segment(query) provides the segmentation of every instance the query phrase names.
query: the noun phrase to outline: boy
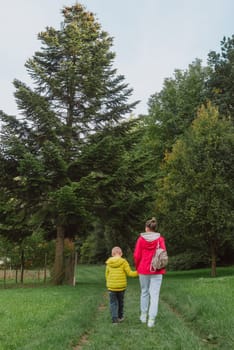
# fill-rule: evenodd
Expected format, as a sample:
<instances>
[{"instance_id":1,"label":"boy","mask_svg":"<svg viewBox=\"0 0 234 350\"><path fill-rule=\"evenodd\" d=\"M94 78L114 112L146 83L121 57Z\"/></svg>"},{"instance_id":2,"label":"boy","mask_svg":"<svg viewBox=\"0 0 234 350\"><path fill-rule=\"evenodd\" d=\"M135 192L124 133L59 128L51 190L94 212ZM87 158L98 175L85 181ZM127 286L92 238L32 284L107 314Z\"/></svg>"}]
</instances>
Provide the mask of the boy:
<instances>
[{"instance_id":1,"label":"boy","mask_svg":"<svg viewBox=\"0 0 234 350\"><path fill-rule=\"evenodd\" d=\"M122 258L122 251L120 247L114 247L112 250L112 257L108 258L106 262L106 269L105 273L106 281L106 285L109 292L110 302L110 308L112 319L112 323L116 323L115 324L124 320L123 312L124 300L124 293L126 289L127 285L127 276L135 277L138 276L137 271L132 271L128 262L126 259Z\"/></svg>"}]
</instances>

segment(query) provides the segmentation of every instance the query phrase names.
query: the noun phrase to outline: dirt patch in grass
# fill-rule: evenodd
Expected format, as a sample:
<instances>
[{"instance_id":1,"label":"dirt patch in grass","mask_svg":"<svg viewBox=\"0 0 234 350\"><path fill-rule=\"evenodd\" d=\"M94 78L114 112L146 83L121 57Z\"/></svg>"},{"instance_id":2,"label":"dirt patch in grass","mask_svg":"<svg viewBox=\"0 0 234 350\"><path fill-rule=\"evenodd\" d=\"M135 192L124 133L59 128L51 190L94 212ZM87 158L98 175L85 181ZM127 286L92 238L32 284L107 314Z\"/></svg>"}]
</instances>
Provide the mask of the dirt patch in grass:
<instances>
[{"instance_id":1,"label":"dirt patch in grass","mask_svg":"<svg viewBox=\"0 0 234 350\"><path fill-rule=\"evenodd\" d=\"M84 333L81 337L78 344L72 348L74 349L72 350L82 350L82 347L89 342L89 336L91 332L91 331ZM103 302L101 302L98 307L97 310L97 315L99 312L103 312L107 307L105 303ZM107 297L107 293L104 293L103 298L105 301Z\"/></svg>"},{"instance_id":2,"label":"dirt patch in grass","mask_svg":"<svg viewBox=\"0 0 234 350\"><path fill-rule=\"evenodd\" d=\"M87 344L89 340L88 341L89 335L89 333L85 333L80 339L79 343L74 347L73 346L73 350L81 350L83 346L83 345Z\"/></svg>"}]
</instances>

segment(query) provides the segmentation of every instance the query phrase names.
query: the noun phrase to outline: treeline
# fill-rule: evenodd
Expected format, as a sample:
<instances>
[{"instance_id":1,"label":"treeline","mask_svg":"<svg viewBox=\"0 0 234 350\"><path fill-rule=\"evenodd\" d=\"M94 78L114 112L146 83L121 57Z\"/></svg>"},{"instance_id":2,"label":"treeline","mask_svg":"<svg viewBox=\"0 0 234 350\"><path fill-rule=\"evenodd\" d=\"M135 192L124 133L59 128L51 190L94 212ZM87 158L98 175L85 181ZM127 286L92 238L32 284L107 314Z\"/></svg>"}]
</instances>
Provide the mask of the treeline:
<instances>
[{"instance_id":1,"label":"treeline","mask_svg":"<svg viewBox=\"0 0 234 350\"><path fill-rule=\"evenodd\" d=\"M49 27L38 35L43 47L26 62L27 70L34 83L33 88L18 80L14 81L16 102L21 116L10 116L1 111L0 188L0 234L12 242L22 243L26 237L41 235L45 241L55 240L54 283L61 284L66 278L64 243L66 239L73 242L77 248L81 262L102 263L109 254L112 245L121 245L126 255L130 256L138 234L143 228L145 220L153 215L159 219L159 229L166 238L172 268L189 268L211 264L213 276L217 262L224 264L233 263L234 242L232 222L233 166L234 36L221 40L221 53L209 52L206 66L197 58L185 71L175 70L173 78L165 78L162 90L149 98L148 114L135 117L132 113L137 103L128 103L132 92L125 80L113 67L115 55L111 50L112 40L108 33L104 32L94 16L81 5L77 4L63 9L63 21L59 30ZM71 260L71 270L75 262Z\"/></svg>"},{"instance_id":2,"label":"treeline","mask_svg":"<svg viewBox=\"0 0 234 350\"><path fill-rule=\"evenodd\" d=\"M10 280L16 283L24 283L25 279L25 270L28 276L30 270L37 271L37 279L46 282L50 274L48 274L48 270L50 270L52 265L52 260L54 260L54 246L53 242L45 242L41 236L32 234L34 235L27 237L23 241L14 242L0 235L0 282L3 282L3 285L6 285ZM35 272L33 275L35 276Z\"/></svg>"}]
</instances>

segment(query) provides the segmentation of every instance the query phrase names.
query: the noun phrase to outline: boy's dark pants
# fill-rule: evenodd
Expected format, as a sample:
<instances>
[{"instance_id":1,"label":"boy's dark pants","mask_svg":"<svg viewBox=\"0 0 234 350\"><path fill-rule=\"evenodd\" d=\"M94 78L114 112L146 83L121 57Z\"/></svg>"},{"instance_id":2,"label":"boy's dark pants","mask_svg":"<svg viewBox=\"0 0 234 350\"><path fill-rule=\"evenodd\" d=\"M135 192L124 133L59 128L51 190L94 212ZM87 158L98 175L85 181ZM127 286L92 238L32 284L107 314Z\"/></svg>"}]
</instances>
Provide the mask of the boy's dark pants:
<instances>
[{"instance_id":1,"label":"boy's dark pants","mask_svg":"<svg viewBox=\"0 0 234 350\"><path fill-rule=\"evenodd\" d=\"M123 318L124 297L124 292L126 291L109 291L110 303L110 309L112 318L112 322L117 322L119 318L120 319Z\"/></svg>"}]
</instances>

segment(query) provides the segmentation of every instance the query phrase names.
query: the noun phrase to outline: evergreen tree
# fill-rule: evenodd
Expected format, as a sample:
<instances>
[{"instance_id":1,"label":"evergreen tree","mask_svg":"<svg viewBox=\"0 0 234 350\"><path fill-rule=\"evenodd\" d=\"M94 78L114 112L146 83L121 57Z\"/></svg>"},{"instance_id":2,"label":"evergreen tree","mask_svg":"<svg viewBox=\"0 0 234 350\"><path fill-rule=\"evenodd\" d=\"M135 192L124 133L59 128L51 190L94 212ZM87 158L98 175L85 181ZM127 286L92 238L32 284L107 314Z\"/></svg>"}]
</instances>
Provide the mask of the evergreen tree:
<instances>
[{"instance_id":1,"label":"evergreen tree","mask_svg":"<svg viewBox=\"0 0 234 350\"><path fill-rule=\"evenodd\" d=\"M5 163L11 158L14 164L13 177L8 180L8 189L12 184L12 190L20 205L27 209L25 213L32 218L36 216L39 222L53 222L56 229L56 253L54 269L54 282L58 284L63 282L64 263L63 254L65 235L73 236L85 230L85 218L93 213L97 187L101 177L99 172L98 161L111 151L111 157L115 162L115 150L102 148L106 146L104 139L108 138L110 144L116 139L124 137L131 124L125 120L125 116L132 111L136 104L127 102L132 91L125 82L123 75L118 75L113 66L115 55L111 50L112 44L112 38L104 32L92 13L87 11L82 5L77 4L70 7L65 7L62 11L64 19L59 30L49 27L43 32L39 33L38 37L42 44L41 50L35 53L33 57L26 62L26 68L34 84L34 89L18 80L14 80L16 101L22 116L21 119L7 115L1 112L1 118L3 122L2 139L4 146L1 153ZM92 161L88 163L85 155L90 153L96 142L99 149Z\"/></svg>"}]
</instances>

